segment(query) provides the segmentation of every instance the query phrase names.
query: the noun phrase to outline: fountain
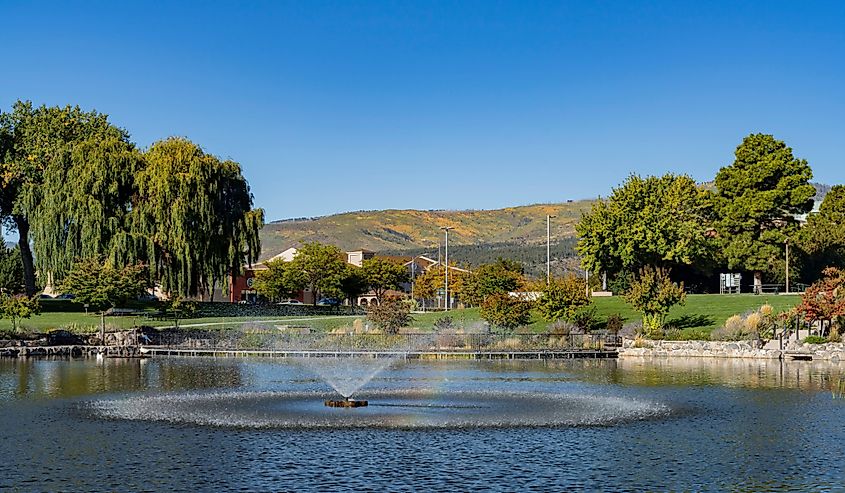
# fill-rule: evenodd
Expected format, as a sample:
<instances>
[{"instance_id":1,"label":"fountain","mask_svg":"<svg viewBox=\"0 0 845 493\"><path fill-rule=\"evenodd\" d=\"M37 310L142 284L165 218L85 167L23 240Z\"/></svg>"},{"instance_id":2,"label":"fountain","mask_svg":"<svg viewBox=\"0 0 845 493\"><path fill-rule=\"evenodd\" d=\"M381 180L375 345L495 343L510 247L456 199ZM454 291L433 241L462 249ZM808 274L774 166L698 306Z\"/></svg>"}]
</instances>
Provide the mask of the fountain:
<instances>
[{"instance_id":1,"label":"fountain","mask_svg":"<svg viewBox=\"0 0 845 493\"><path fill-rule=\"evenodd\" d=\"M391 370L394 363L407 358L409 352L429 347L436 335L417 338L368 334L315 334L291 336L269 328L255 327L242 335L233 334L227 343L237 347L248 339L251 351L257 347L283 351L287 356L271 366L273 372L282 372L268 388L266 378L258 381L259 387L189 392L170 392L99 399L90 403L90 409L96 416L109 419L159 421L207 426L270 429L373 428L484 428L558 426L602 426L667 416L671 410L663 404L617 396L595 395L565 381L559 385L549 385L544 380L474 379L461 375L451 378L442 372L454 363L444 365L416 362L407 367ZM377 386L370 385L376 376L389 370L392 378L380 380ZM489 363L469 363L471 371L485 371ZM318 376L319 380L302 377L303 371ZM324 384L332 388L331 392L321 389ZM248 361L237 365L254 365Z\"/></svg>"}]
</instances>

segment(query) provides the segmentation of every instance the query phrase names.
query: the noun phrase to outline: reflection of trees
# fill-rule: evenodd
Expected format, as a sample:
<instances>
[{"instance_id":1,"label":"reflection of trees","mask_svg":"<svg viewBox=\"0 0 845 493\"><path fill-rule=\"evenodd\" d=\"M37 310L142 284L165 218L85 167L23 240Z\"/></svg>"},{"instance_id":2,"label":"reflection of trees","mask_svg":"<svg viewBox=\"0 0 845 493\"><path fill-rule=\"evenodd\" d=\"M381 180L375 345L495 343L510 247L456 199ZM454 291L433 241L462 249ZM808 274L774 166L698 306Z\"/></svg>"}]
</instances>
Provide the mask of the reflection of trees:
<instances>
[{"instance_id":1,"label":"reflection of trees","mask_svg":"<svg viewBox=\"0 0 845 493\"><path fill-rule=\"evenodd\" d=\"M99 393L138 391L159 387L165 390L177 390L239 386L243 381L239 364L197 360L181 361L107 358L99 362L93 359L68 360L64 359L20 359L0 361L0 399L4 394L11 393L19 396L42 397L76 397Z\"/></svg>"},{"instance_id":2,"label":"reflection of trees","mask_svg":"<svg viewBox=\"0 0 845 493\"><path fill-rule=\"evenodd\" d=\"M241 366L233 362L207 361L192 359L194 360L164 360L157 362L156 373L158 387L164 390L184 390L206 388L215 388L240 386L244 380L241 373Z\"/></svg>"},{"instance_id":3,"label":"reflection of trees","mask_svg":"<svg viewBox=\"0 0 845 493\"><path fill-rule=\"evenodd\" d=\"M611 382L620 384L653 386L680 385L716 385L746 388L785 388L815 391L823 390L828 391L845 373L845 365L826 362L806 362L736 358L620 358L616 363L616 369L611 372Z\"/></svg>"}]
</instances>

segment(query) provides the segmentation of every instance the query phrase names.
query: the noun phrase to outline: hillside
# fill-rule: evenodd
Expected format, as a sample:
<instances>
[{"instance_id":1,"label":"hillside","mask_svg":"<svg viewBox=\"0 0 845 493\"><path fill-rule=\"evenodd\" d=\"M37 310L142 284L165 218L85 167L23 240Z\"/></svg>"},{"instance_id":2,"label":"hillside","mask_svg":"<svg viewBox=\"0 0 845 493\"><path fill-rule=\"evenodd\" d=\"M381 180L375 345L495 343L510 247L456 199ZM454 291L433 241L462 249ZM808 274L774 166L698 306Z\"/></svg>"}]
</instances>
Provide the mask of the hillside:
<instances>
[{"instance_id":1,"label":"hillside","mask_svg":"<svg viewBox=\"0 0 845 493\"><path fill-rule=\"evenodd\" d=\"M546 242L546 215L558 216L552 220L552 241L557 244L574 237L574 226L593 202L588 200L555 204L539 204L492 210L447 211L395 210L351 212L315 218L294 219L268 223L261 231L262 258L268 258L291 246L311 241L334 244L345 250L362 248L380 252L413 250L424 251L436 250L443 237L442 226L454 227L450 232L450 246L467 245L540 245Z\"/></svg>"}]
</instances>

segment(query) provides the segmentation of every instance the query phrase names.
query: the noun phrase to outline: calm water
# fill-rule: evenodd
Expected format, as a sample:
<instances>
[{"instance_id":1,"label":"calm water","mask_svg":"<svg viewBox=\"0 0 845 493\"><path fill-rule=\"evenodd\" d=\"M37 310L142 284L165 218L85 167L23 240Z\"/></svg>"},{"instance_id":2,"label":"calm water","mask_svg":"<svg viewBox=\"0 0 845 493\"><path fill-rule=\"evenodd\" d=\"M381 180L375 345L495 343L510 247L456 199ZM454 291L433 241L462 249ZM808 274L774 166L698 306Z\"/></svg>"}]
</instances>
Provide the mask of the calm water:
<instances>
[{"instance_id":1,"label":"calm water","mask_svg":"<svg viewBox=\"0 0 845 493\"><path fill-rule=\"evenodd\" d=\"M153 359L149 360L36 360L0 360L0 456L3 462L0 491L328 491L335 489L390 491L554 491L593 490L616 491L845 491L845 395L845 366L801 362L703 361L430 362L402 363L383 371L357 397L370 399L371 406L362 410L331 410L321 405L331 389L300 365L282 360Z\"/></svg>"}]
</instances>

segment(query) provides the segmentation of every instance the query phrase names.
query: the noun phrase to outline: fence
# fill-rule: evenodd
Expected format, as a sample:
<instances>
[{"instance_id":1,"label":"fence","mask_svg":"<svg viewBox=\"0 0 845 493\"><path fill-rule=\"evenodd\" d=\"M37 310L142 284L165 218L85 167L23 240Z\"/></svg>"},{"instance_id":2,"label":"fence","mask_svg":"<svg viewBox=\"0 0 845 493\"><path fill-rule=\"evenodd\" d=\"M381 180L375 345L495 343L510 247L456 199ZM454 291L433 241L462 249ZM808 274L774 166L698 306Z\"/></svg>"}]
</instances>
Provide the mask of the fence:
<instances>
[{"instance_id":1,"label":"fence","mask_svg":"<svg viewBox=\"0 0 845 493\"><path fill-rule=\"evenodd\" d=\"M584 334L553 335L547 334L479 334L423 333L389 335L384 334L291 334L267 329L245 330L219 330L163 331L156 334L149 334L148 344L177 349L288 351L360 352L375 351L384 352L519 351L596 350L619 347L622 339L614 335Z\"/></svg>"}]
</instances>

